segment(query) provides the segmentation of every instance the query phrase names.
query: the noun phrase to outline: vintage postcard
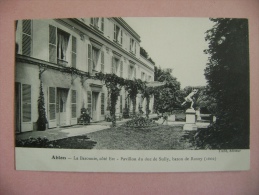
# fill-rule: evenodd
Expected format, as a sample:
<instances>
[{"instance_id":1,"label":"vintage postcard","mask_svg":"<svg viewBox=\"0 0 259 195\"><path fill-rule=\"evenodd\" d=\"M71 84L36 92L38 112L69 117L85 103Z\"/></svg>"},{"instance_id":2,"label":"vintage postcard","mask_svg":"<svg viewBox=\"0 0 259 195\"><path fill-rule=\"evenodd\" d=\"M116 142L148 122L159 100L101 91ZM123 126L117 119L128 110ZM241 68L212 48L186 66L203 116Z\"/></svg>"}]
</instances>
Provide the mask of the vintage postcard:
<instances>
[{"instance_id":1,"label":"vintage postcard","mask_svg":"<svg viewBox=\"0 0 259 195\"><path fill-rule=\"evenodd\" d=\"M15 156L17 170L91 172L186 172L209 171L237 171L250 169L250 111L249 54L248 19L232 18L200 18L148 17L128 18L114 17L108 18L100 17L98 18L65 18L16 20L15 25L15 130Z\"/></svg>"}]
</instances>

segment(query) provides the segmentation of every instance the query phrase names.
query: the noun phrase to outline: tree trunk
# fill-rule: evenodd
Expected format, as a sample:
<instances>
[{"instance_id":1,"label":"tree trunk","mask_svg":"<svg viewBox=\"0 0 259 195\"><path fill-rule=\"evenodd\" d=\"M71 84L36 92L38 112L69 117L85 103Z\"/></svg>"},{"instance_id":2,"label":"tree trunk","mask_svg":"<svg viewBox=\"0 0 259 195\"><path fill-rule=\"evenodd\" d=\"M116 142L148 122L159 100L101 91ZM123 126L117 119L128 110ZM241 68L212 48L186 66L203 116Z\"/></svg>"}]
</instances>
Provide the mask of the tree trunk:
<instances>
[{"instance_id":1,"label":"tree trunk","mask_svg":"<svg viewBox=\"0 0 259 195\"><path fill-rule=\"evenodd\" d=\"M110 106L111 104L110 112L112 124L113 127L117 126L116 125L116 115L115 117L116 109L117 100L118 98L117 93L115 93L111 92L111 96L110 100L111 102Z\"/></svg>"},{"instance_id":2,"label":"tree trunk","mask_svg":"<svg viewBox=\"0 0 259 195\"><path fill-rule=\"evenodd\" d=\"M146 101L146 118L149 118L149 110L150 98L148 95L146 98L147 103Z\"/></svg>"}]
</instances>

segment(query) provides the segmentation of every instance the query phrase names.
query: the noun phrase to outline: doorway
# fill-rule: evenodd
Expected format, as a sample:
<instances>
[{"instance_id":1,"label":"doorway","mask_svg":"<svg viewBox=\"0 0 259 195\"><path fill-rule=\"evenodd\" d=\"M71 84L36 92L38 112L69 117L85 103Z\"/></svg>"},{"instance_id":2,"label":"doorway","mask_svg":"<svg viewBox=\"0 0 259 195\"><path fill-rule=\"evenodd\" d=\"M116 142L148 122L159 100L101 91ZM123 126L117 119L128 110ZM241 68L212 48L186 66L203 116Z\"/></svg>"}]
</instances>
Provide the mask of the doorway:
<instances>
[{"instance_id":1,"label":"doorway","mask_svg":"<svg viewBox=\"0 0 259 195\"><path fill-rule=\"evenodd\" d=\"M67 125L67 117L68 105L67 101L69 89L63 88L57 88L57 95L56 108L57 126L63 126Z\"/></svg>"},{"instance_id":2,"label":"doorway","mask_svg":"<svg viewBox=\"0 0 259 195\"><path fill-rule=\"evenodd\" d=\"M99 92L92 92L92 119L93 121L97 121L99 119L98 116L98 100Z\"/></svg>"}]
</instances>

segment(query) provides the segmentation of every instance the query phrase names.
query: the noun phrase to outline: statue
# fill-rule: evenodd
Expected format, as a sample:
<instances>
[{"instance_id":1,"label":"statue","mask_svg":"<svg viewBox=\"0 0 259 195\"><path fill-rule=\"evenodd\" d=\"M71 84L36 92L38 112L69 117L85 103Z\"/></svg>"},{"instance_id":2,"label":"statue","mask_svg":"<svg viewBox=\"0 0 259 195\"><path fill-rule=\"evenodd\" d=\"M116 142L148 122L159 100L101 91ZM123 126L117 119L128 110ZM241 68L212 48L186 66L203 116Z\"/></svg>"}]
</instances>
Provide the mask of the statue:
<instances>
[{"instance_id":1,"label":"statue","mask_svg":"<svg viewBox=\"0 0 259 195\"><path fill-rule=\"evenodd\" d=\"M193 109L193 106L194 102L192 98L198 91L198 89L193 89L193 90L188 96L184 98L185 100L186 101L181 104L182 106L186 104L187 102L191 102L191 107L189 108Z\"/></svg>"}]
</instances>

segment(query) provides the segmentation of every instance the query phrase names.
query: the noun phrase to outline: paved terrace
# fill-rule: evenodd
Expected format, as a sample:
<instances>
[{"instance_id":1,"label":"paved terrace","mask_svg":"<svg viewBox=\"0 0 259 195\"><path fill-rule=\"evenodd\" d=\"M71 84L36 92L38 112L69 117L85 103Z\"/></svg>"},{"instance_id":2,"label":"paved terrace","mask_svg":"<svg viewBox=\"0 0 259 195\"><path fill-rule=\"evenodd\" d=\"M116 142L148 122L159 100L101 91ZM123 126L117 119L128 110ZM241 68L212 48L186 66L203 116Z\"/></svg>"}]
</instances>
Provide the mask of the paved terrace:
<instances>
[{"instance_id":1,"label":"paved terrace","mask_svg":"<svg viewBox=\"0 0 259 195\"><path fill-rule=\"evenodd\" d=\"M89 125L78 125L67 127L56 128L50 129L43 131L39 131L25 132L20 134L16 134L16 138L19 139L26 139L30 137L35 138L41 137L45 137L51 141L54 140L62 139L70 137L82 135L98 131L104 130L110 128L111 122L102 121L100 122L96 122L92 123ZM173 126L178 125L182 125L182 126L186 123L183 121L168 121L168 123L164 122L163 125L171 125ZM210 123L202 122L197 122L196 124L198 128L207 128L209 124ZM124 119L120 121L117 121L117 125L120 125L131 119ZM158 124L162 124L163 120L161 119L157 121ZM152 118L156 117L156 115L151 115L150 118Z\"/></svg>"}]
</instances>

